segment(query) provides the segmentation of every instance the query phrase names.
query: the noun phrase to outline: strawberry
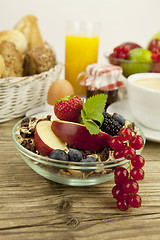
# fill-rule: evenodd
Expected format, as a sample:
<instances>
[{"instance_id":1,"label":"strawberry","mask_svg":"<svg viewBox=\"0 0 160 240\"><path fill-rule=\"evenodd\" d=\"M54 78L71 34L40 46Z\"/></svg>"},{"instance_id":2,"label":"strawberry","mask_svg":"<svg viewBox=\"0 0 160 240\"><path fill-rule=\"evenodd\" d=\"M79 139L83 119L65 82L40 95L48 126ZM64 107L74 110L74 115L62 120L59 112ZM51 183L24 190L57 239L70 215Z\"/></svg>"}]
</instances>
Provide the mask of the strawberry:
<instances>
[{"instance_id":1,"label":"strawberry","mask_svg":"<svg viewBox=\"0 0 160 240\"><path fill-rule=\"evenodd\" d=\"M74 122L80 122L81 115L81 111L83 108L83 102L81 98L77 96L72 96L74 95L57 100L55 105L54 108L54 112L57 118L61 120L69 121Z\"/></svg>"}]
</instances>

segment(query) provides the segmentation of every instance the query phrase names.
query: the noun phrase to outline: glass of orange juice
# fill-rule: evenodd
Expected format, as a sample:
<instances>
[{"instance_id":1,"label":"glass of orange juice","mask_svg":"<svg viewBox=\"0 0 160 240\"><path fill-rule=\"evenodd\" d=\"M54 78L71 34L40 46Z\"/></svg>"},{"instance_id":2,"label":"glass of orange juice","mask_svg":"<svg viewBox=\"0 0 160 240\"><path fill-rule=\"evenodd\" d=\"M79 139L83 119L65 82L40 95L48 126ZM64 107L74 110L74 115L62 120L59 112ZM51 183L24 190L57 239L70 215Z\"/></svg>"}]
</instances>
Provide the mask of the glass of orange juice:
<instances>
[{"instance_id":1,"label":"glass of orange juice","mask_svg":"<svg viewBox=\"0 0 160 240\"><path fill-rule=\"evenodd\" d=\"M65 56L65 79L71 82L72 85L74 89L76 95L83 96L81 97L86 96L86 89L85 87L80 85L80 80L81 82L82 78L77 76L81 73L85 72L86 68L89 64L96 63L97 61L98 56L99 38L99 33L100 25L98 22L72 21L68 21L67 24L66 35Z\"/></svg>"}]
</instances>

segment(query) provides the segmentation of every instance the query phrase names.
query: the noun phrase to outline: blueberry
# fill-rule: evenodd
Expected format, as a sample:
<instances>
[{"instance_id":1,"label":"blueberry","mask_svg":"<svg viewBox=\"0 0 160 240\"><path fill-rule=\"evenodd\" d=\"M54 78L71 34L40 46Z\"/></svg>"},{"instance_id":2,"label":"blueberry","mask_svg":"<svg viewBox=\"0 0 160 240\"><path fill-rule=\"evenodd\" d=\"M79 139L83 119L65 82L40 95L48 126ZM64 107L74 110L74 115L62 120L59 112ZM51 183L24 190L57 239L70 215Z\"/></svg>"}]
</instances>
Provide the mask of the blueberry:
<instances>
[{"instance_id":1,"label":"blueberry","mask_svg":"<svg viewBox=\"0 0 160 240\"><path fill-rule=\"evenodd\" d=\"M82 158L82 153L76 149L71 149L68 154L70 162L71 161L76 162L80 162Z\"/></svg>"},{"instance_id":2,"label":"blueberry","mask_svg":"<svg viewBox=\"0 0 160 240\"><path fill-rule=\"evenodd\" d=\"M65 161L68 161L69 160L69 156L68 155L65 151L59 149L55 149L57 150L53 150L50 154L49 157L53 159Z\"/></svg>"},{"instance_id":3,"label":"blueberry","mask_svg":"<svg viewBox=\"0 0 160 240\"><path fill-rule=\"evenodd\" d=\"M92 163L94 164L89 164L87 165L88 164L81 165L83 166L90 167L95 166L96 159L92 156L87 156L87 157L82 159L80 162L85 163ZM84 172L89 172L95 170L93 169L83 169Z\"/></svg>"},{"instance_id":4,"label":"blueberry","mask_svg":"<svg viewBox=\"0 0 160 240\"><path fill-rule=\"evenodd\" d=\"M114 120L115 120L120 124L123 126L125 125L125 119L122 115L118 114L114 114L113 116Z\"/></svg>"},{"instance_id":5,"label":"blueberry","mask_svg":"<svg viewBox=\"0 0 160 240\"><path fill-rule=\"evenodd\" d=\"M81 162L85 163L96 162L96 159L92 156L87 156L87 157L82 159ZM89 166L91 166L90 164Z\"/></svg>"}]
</instances>

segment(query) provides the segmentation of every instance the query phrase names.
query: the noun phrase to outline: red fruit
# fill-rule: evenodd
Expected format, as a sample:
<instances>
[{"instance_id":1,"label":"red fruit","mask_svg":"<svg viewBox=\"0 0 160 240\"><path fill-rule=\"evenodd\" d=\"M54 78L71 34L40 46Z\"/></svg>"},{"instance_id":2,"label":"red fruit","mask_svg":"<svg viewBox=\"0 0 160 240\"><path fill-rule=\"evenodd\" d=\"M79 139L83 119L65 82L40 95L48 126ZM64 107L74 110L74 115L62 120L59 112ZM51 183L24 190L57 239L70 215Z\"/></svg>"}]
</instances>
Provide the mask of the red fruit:
<instances>
[{"instance_id":1,"label":"red fruit","mask_svg":"<svg viewBox=\"0 0 160 240\"><path fill-rule=\"evenodd\" d=\"M139 150L140 149L144 146L144 142L143 138L139 135L134 135L129 141L130 148L131 147L135 149L135 150Z\"/></svg>"},{"instance_id":2,"label":"red fruit","mask_svg":"<svg viewBox=\"0 0 160 240\"><path fill-rule=\"evenodd\" d=\"M127 211L129 207L129 205L127 201L125 200L117 200L117 208L123 211Z\"/></svg>"},{"instance_id":3,"label":"red fruit","mask_svg":"<svg viewBox=\"0 0 160 240\"><path fill-rule=\"evenodd\" d=\"M126 141L130 139L132 135L132 133L130 129L128 128L122 128L121 130L120 128L119 135L121 137L122 141Z\"/></svg>"},{"instance_id":4,"label":"red fruit","mask_svg":"<svg viewBox=\"0 0 160 240\"><path fill-rule=\"evenodd\" d=\"M154 49L158 49L156 50L160 51L160 39L154 39L150 41L148 48L148 50L152 51Z\"/></svg>"},{"instance_id":5,"label":"red fruit","mask_svg":"<svg viewBox=\"0 0 160 240\"><path fill-rule=\"evenodd\" d=\"M114 136L110 139L109 144L112 149L119 150L123 148L123 143L120 137L118 136Z\"/></svg>"},{"instance_id":6,"label":"red fruit","mask_svg":"<svg viewBox=\"0 0 160 240\"><path fill-rule=\"evenodd\" d=\"M56 136L64 142L68 143L68 144L77 148L91 151L96 151L98 152L105 148L109 146L109 140L111 136L110 135L106 133L101 131L97 134L90 134L87 128L83 124L60 120L53 120L51 127L52 130Z\"/></svg>"},{"instance_id":7,"label":"red fruit","mask_svg":"<svg viewBox=\"0 0 160 240\"><path fill-rule=\"evenodd\" d=\"M124 167L121 167L117 168L114 172L115 181L117 185L122 184L126 179L127 181L128 177L129 173L128 173L127 169L124 168Z\"/></svg>"},{"instance_id":8,"label":"red fruit","mask_svg":"<svg viewBox=\"0 0 160 240\"><path fill-rule=\"evenodd\" d=\"M113 155L115 159L122 158L123 156L123 150L115 150L113 154Z\"/></svg>"},{"instance_id":9,"label":"red fruit","mask_svg":"<svg viewBox=\"0 0 160 240\"><path fill-rule=\"evenodd\" d=\"M126 42L121 44L129 49L129 51L136 48L142 48L139 44L132 42Z\"/></svg>"},{"instance_id":10,"label":"red fruit","mask_svg":"<svg viewBox=\"0 0 160 240\"><path fill-rule=\"evenodd\" d=\"M142 180L144 177L144 170L141 168L134 168L130 171L132 172L130 173L132 178L137 181Z\"/></svg>"},{"instance_id":11,"label":"red fruit","mask_svg":"<svg viewBox=\"0 0 160 240\"><path fill-rule=\"evenodd\" d=\"M129 179L125 181L123 185L123 188L126 193L135 194L137 193L139 189L139 185L138 184L135 180L131 179Z\"/></svg>"},{"instance_id":12,"label":"red fruit","mask_svg":"<svg viewBox=\"0 0 160 240\"><path fill-rule=\"evenodd\" d=\"M71 96L69 97L63 98L59 100L58 101L55 105L54 108L54 112L58 119L66 121L76 122L80 122L81 112L81 111L83 108L83 102L81 98L77 96Z\"/></svg>"},{"instance_id":13,"label":"red fruit","mask_svg":"<svg viewBox=\"0 0 160 240\"><path fill-rule=\"evenodd\" d=\"M127 199L128 195L123 189L122 187L115 185L112 190L113 197L118 200L123 200Z\"/></svg>"},{"instance_id":14,"label":"red fruit","mask_svg":"<svg viewBox=\"0 0 160 240\"><path fill-rule=\"evenodd\" d=\"M145 158L144 160L143 156L139 155L136 155L135 157L131 159L131 163L133 167L138 168L142 168L143 167L145 163Z\"/></svg>"},{"instance_id":15,"label":"red fruit","mask_svg":"<svg viewBox=\"0 0 160 240\"><path fill-rule=\"evenodd\" d=\"M137 194L133 195L129 195L127 199L128 204L133 208L137 208L141 206L142 201L140 196Z\"/></svg>"},{"instance_id":16,"label":"red fruit","mask_svg":"<svg viewBox=\"0 0 160 240\"><path fill-rule=\"evenodd\" d=\"M160 73L160 39L153 39L150 43L148 49L151 49L152 53L152 59L154 62L152 70L152 72L155 72Z\"/></svg>"},{"instance_id":17,"label":"red fruit","mask_svg":"<svg viewBox=\"0 0 160 240\"><path fill-rule=\"evenodd\" d=\"M141 46L135 43L131 42L126 42L124 43L123 43L120 45L114 48L113 53L110 54L110 58L111 57L115 58L126 59L129 57L129 51L135 48L141 48ZM111 58L110 59L110 61L113 62L111 63L116 65L116 61L115 63L114 60Z\"/></svg>"},{"instance_id":18,"label":"red fruit","mask_svg":"<svg viewBox=\"0 0 160 240\"><path fill-rule=\"evenodd\" d=\"M115 194L115 193L117 189L117 185L115 185L112 189L112 194L114 199L115 197L114 198Z\"/></svg>"},{"instance_id":19,"label":"red fruit","mask_svg":"<svg viewBox=\"0 0 160 240\"><path fill-rule=\"evenodd\" d=\"M155 47L152 51L152 60L154 61L152 69L152 72L155 72L160 73L160 50L159 50L156 48Z\"/></svg>"},{"instance_id":20,"label":"red fruit","mask_svg":"<svg viewBox=\"0 0 160 240\"><path fill-rule=\"evenodd\" d=\"M129 159L129 160L136 156L136 150L133 148L129 146L128 146L124 148L123 153L124 158Z\"/></svg>"}]
</instances>

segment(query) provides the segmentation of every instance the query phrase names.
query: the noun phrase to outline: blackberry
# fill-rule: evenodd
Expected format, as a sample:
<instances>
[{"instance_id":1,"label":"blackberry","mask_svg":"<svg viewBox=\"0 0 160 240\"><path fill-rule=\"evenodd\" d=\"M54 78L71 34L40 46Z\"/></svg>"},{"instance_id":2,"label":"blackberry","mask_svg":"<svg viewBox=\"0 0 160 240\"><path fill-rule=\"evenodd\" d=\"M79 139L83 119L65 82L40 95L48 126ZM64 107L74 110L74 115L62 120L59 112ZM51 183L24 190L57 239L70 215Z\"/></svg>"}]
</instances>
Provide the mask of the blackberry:
<instances>
[{"instance_id":1,"label":"blackberry","mask_svg":"<svg viewBox=\"0 0 160 240\"><path fill-rule=\"evenodd\" d=\"M118 123L119 122L115 120L109 113L105 112L104 114L103 112L104 119L103 123L101 127L101 129L102 131L107 133L113 136L116 135L118 135L119 132L122 127L122 125Z\"/></svg>"}]
</instances>

